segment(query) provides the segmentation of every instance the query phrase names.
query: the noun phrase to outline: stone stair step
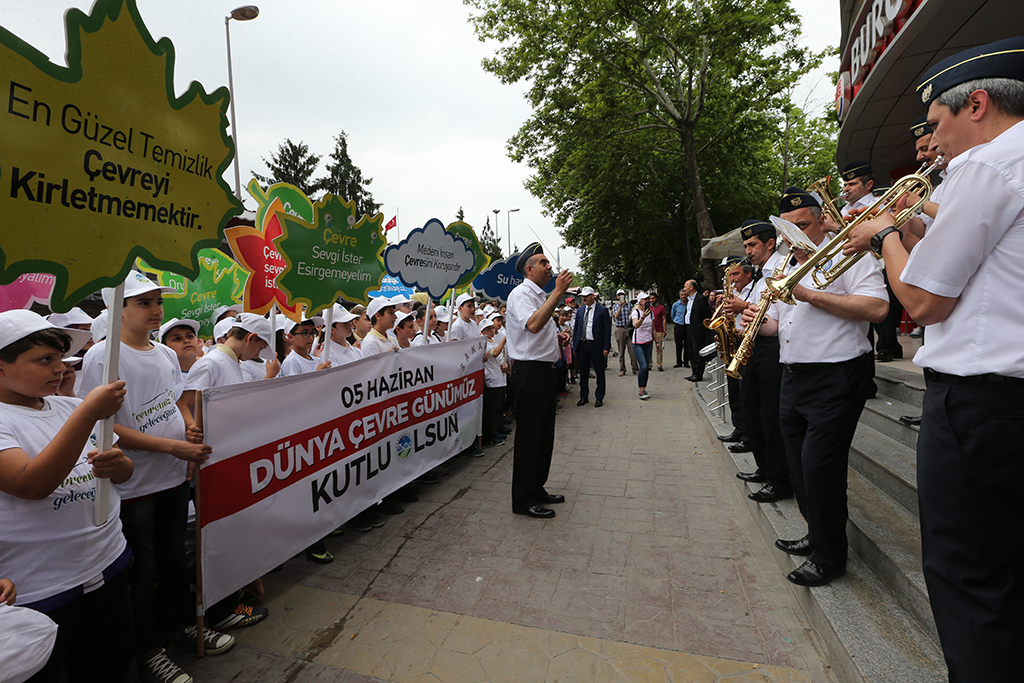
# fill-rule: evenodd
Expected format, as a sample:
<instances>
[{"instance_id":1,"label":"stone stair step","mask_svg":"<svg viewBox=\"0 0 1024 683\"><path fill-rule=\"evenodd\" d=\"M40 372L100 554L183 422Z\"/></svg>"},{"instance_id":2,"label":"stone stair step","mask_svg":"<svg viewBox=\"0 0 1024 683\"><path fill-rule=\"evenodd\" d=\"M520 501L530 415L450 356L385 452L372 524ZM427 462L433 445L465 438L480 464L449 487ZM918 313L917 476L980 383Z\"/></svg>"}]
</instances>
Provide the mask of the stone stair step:
<instances>
[{"instance_id":1,"label":"stone stair step","mask_svg":"<svg viewBox=\"0 0 1024 683\"><path fill-rule=\"evenodd\" d=\"M892 399L920 408L923 404L923 393L925 384L922 373L904 370L882 364L876 364L876 375L875 380L879 396L886 396Z\"/></svg>"},{"instance_id":2,"label":"stone stair step","mask_svg":"<svg viewBox=\"0 0 1024 683\"><path fill-rule=\"evenodd\" d=\"M867 400L860 422L911 448L916 450L918 427L907 425L899 421L900 415L920 415L920 408L889 397L881 396Z\"/></svg>"},{"instance_id":3,"label":"stone stair step","mask_svg":"<svg viewBox=\"0 0 1024 683\"><path fill-rule=\"evenodd\" d=\"M848 495L850 519L848 527L849 542L851 547L902 608L911 614L918 624L938 647L938 636L929 602L922 569L920 526L918 517L910 512L857 472L852 469L849 473Z\"/></svg>"},{"instance_id":4,"label":"stone stair step","mask_svg":"<svg viewBox=\"0 0 1024 683\"><path fill-rule=\"evenodd\" d=\"M850 467L862 475L914 516L918 517L916 450L888 437L861 421L857 427L850 454Z\"/></svg>"}]
</instances>

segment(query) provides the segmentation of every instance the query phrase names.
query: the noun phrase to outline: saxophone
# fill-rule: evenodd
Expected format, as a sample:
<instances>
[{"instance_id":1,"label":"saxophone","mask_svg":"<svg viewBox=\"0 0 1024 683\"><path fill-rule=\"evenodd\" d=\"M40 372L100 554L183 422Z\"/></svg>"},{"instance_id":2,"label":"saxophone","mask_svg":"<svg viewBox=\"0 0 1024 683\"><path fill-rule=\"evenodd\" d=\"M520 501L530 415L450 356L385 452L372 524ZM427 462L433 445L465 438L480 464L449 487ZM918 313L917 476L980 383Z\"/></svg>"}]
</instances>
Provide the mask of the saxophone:
<instances>
[{"instance_id":1,"label":"saxophone","mask_svg":"<svg viewBox=\"0 0 1024 683\"><path fill-rule=\"evenodd\" d=\"M737 379L741 378L741 369L748 361L754 345L759 329L766 318L770 304L779 297L771 288L766 286L760 296L757 304L759 309L754 318L746 327L738 347L724 370L726 375ZM770 276L776 278L781 277L785 269L788 258L783 258Z\"/></svg>"},{"instance_id":2,"label":"saxophone","mask_svg":"<svg viewBox=\"0 0 1024 683\"><path fill-rule=\"evenodd\" d=\"M711 318L703 322L704 326L715 333L717 348L724 365L729 366L732 361L740 335L735 323L735 317L724 311L725 304L733 300L736 295L731 279L731 274L736 268L741 267L742 262L738 262L726 269L723 281L723 298Z\"/></svg>"}]
</instances>

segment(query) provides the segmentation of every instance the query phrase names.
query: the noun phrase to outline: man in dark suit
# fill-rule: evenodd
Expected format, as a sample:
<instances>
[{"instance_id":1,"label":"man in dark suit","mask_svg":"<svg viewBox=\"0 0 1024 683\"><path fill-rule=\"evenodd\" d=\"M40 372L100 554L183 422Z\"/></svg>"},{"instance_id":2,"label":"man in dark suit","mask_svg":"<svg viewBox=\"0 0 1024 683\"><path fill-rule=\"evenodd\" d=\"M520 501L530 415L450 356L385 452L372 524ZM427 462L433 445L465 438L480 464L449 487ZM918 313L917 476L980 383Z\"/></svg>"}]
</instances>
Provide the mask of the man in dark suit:
<instances>
[{"instance_id":1,"label":"man in dark suit","mask_svg":"<svg viewBox=\"0 0 1024 683\"><path fill-rule=\"evenodd\" d=\"M692 374L685 379L694 382L703 381L703 375L706 364L706 359L700 355L700 350L709 344L709 331L702 323L711 317L712 313L707 297L702 294L698 288L695 280L688 280L684 286L684 292L687 298L687 305L685 319L693 355L691 363Z\"/></svg>"},{"instance_id":2,"label":"man in dark suit","mask_svg":"<svg viewBox=\"0 0 1024 683\"><path fill-rule=\"evenodd\" d=\"M576 358L579 379L580 397L577 406L588 404L590 366L594 368L597 381L595 396L595 407L602 407L606 389L605 374L607 359L611 349L611 318L607 308L596 302L596 292L589 286L583 288L581 295L585 304L578 308L575 314L572 347Z\"/></svg>"}]
</instances>

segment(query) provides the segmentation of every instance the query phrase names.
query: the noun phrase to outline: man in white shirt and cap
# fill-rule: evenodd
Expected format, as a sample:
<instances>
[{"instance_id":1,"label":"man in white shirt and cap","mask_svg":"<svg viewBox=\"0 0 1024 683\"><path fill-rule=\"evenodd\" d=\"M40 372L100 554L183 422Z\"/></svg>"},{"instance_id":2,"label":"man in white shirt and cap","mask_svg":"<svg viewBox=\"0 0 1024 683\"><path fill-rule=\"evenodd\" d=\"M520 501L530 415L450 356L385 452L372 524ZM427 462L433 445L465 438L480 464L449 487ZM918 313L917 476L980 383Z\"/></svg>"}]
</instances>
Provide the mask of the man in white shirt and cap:
<instances>
[{"instance_id":1,"label":"man in white shirt and cap","mask_svg":"<svg viewBox=\"0 0 1024 683\"><path fill-rule=\"evenodd\" d=\"M509 295L507 309L507 349L513 362L509 385L515 396L518 429L514 452L512 491L512 512L538 518L554 518L555 511L544 506L564 502L564 495L547 493L545 486L549 473L554 441L555 415L558 374L556 366L560 356L560 344L568 343L569 339L559 339L552 313L572 282L572 274L566 270L558 274L553 292L546 297L542 288L552 279L552 268L539 243L533 243L524 249L516 263L517 270L526 277Z\"/></svg>"},{"instance_id":2,"label":"man in white shirt and cap","mask_svg":"<svg viewBox=\"0 0 1024 683\"><path fill-rule=\"evenodd\" d=\"M926 340L913 361L924 369L926 388L918 446L917 465L924 575L951 682L1018 680L1020 653L1024 651L1024 507L1020 491L1024 462L1019 441L1024 424L1024 298L1009 290L1024 280L1024 36L971 48L934 65L923 77L916 92L925 107L934 142L949 161L940 211L909 255L889 213L860 225L852 237L849 252L869 249L883 256L896 294L915 321L928 325Z\"/></svg>"}]
</instances>

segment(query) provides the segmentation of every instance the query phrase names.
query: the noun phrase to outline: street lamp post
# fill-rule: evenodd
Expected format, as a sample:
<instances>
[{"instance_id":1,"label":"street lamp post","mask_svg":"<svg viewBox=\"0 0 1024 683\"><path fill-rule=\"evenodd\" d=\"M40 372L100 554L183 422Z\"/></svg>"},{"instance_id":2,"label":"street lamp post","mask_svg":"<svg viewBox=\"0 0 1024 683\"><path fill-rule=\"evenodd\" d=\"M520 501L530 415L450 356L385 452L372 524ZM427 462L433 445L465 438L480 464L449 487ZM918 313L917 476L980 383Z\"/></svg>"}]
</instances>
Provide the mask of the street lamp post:
<instances>
[{"instance_id":1,"label":"street lamp post","mask_svg":"<svg viewBox=\"0 0 1024 683\"><path fill-rule=\"evenodd\" d=\"M259 15L259 8L253 5L246 5L234 9L225 19L229 81L231 120L232 136L235 148L234 161L234 166L236 197L241 201L241 193L239 159L238 138L235 109L235 90L233 84L230 35L229 23L232 18L238 21L246 21L254 19Z\"/></svg>"},{"instance_id":2,"label":"street lamp post","mask_svg":"<svg viewBox=\"0 0 1024 683\"><path fill-rule=\"evenodd\" d=\"M497 234L497 230L499 229L497 223L498 219L498 215L500 211L500 209L494 209L492 210L495 216L495 222L494 229L495 237Z\"/></svg>"},{"instance_id":3,"label":"street lamp post","mask_svg":"<svg viewBox=\"0 0 1024 683\"><path fill-rule=\"evenodd\" d=\"M515 208L507 210L507 233L509 254L511 255L512 251L512 244L510 236L510 219L511 213L519 211L519 208Z\"/></svg>"}]
</instances>

